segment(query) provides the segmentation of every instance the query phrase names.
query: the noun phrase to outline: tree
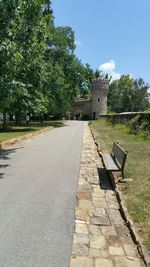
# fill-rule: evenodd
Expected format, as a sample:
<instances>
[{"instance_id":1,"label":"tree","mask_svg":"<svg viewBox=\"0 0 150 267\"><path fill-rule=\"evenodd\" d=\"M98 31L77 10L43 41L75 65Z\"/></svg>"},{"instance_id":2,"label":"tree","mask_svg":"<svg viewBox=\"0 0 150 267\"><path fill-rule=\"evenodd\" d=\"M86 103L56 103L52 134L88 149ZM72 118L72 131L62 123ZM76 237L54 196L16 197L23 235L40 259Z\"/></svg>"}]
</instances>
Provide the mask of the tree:
<instances>
[{"instance_id":1,"label":"tree","mask_svg":"<svg viewBox=\"0 0 150 267\"><path fill-rule=\"evenodd\" d=\"M96 70L94 74L95 78L99 78L102 77L101 71L97 69Z\"/></svg>"},{"instance_id":2,"label":"tree","mask_svg":"<svg viewBox=\"0 0 150 267\"><path fill-rule=\"evenodd\" d=\"M131 112L144 111L148 105L148 96L149 98L148 90L148 86L144 81L144 80L140 78L138 79L134 79L132 78L128 75L122 75L120 79L118 80L113 81L110 85L109 93L108 98L108 105L110 110L114 112L120 113L121 112Z\"/></svg>"},{"instance_id":3,"label":"tree","mask_svg":"<svg viewBox=\"0 0 150 267\"><path fill-rule=\"evenodd\" d=\"M43 88L45 77L47 76L46 69L46 65L44 59L44 52L47 47L47 38L49 29L49 25L53 25L52 19L51 2L47 0L34 0L29 2L20 0L16 1L14 0L10 1L1 1L0 4L1 15L0 22L1 27L0 30L1 33L0 48L2 63L0 69L0 110L4 113L12 111L16 113L16 118L21 117L22 112L25 113L33 111L37 113L37 111L41 113L46 108L47 102L42 100L47 98L43 94ZM36 105L37 101L39 103L44 103L41 105Z\"/></svg>"},{"instance_id":4,"label":"tree","mask_svg":"<svg viewBox=\"0 0 150 267\"><path fill-rule=\"evenodd\" d=\"M75 39L73 30L69 27L55 27L53 13L51 6L51 1L47 0L34 0L30 1L26 0L2 0L0 3L0 10L1 14L0 21L0 31L1 35L0 44L0 54L1 58L0 75L0 110L6 117L6 113L15 113L17 122L21 121L22 116L28 113L36 114L41 116L45 113L60 115L69 110L71 105L79 95L89 95L91 82L95 74L88 64L84 66L74 54L75 48Z\"/></svg>"},{"instance_id":5,"label":"tree","mask_svg":"<svg viewBox=\"0 0 150 267\"><path fill-rule=\"evenodd\" d=\"M138 111L142 111L146 110L149 106L150 102L149 104L149 85L145 83L145 81L141 78L134 80L134 93L132 99L132 110Z\"/></svg>"}]
</instances>

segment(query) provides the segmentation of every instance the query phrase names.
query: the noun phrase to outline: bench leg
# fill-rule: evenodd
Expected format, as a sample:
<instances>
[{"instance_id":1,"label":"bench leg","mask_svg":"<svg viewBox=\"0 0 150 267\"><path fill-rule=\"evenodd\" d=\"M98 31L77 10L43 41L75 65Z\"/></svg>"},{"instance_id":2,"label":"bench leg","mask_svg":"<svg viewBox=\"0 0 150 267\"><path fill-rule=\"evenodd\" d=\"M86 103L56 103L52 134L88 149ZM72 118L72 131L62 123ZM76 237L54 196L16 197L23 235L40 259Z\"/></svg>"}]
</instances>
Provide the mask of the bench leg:
<instances>
[{"instance_id":1,"label":"bench leg","mask_svg":"<svg viewBox=\"0 0 150 267\"><path fill-rule=\"evenodd\" d=\"M123 169L121 172L122 174L122 179L124 179L125 178Z\"/></svg>"}]
</instances>

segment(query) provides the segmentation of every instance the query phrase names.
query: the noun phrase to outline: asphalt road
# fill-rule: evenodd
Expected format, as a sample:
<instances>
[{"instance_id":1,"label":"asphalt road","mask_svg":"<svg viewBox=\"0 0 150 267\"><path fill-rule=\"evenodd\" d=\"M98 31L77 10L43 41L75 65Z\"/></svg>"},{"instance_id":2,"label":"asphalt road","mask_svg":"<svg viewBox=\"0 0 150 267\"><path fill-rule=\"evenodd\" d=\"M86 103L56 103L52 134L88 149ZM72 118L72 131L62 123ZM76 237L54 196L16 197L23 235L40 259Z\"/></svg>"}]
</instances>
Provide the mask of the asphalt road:
<instances>
[{"instance_id":1,"label":"asphalt road","mask_svg":"<svg viewBox=\"0 0 150 267\"><path fill-rule=\"evenodd\" d=\"M81 145L82 147L83 122L72 121L66 126L54 129L45 134L40 135L31 140L26 141L23 145L20 145L5 152L2 156L0 162L0 267L68 267L71 251L72 241L72 237L74 226L74 211L76 204L76 192L80 161Z\"/></svg>"}]
</instances>

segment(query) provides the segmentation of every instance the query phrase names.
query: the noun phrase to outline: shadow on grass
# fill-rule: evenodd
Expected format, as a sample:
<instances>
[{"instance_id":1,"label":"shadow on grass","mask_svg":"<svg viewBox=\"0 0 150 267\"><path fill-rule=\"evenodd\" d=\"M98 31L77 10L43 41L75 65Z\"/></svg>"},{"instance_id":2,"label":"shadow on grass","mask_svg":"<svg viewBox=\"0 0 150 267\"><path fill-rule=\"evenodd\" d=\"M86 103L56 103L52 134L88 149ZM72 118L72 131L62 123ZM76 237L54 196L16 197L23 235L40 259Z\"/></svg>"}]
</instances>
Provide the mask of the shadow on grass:
<instances>
[{"instance_id":1,"label":"shadow on grass","mask_svg":"<svg viewBox=\"0 0 150 267\"><path fill-rule=\"evenodd\" d=\"M4 130L1 125L0 129L0 133L11 133L28 132L26 133L31 132L33 132L39 130L36 128L44 128L52 126L52 127L57 128L66 126L68 126L63 123L65 122L57 121L53 121L49 122L45 122L41 123L33 122L32 124L32 122L27 125L27 124L16 125L14 124L15 125L10 125L8 124Z\"/></svg>"},{"instance_id":2,"label":"shadow on grass","mask_svg":"<svg viewBox=\"0 0 150 267\"><path fill-rule=\"evenodd\" d=\"M39 122L40 123L36 122L31 122L27 125L28 124L24 124L20 125L21 128L21 126L23 127L31 129L31 128L34 129L34 127L39 128L49 127L51 126L57 128L61 127L66 126L63 121L49 121L41 123Z\"/></svg>"},{"instance_id":3,"label":"shadow on grass","mask_svg":"<svg viewBox=\"0 0 150 267\"><path fill-rule=\"evenodd\" d=\"M108 175L107 174L106 170L104 169L106 168L98 168L99 179L100 183L100 188L104 190L109 190L114 191L110 180Z\"/></svg>"},{"instance_id":4,"label":"shadow on grass","mask_svg":"<svg viewBox=\"0 0 150 267\"><path fill-rule=\"evenodd\" d=\"M0 129L0 133L10 133L25 132L32 132L37 130L34 128L26 128L22 126L22 128L17 127L15 128L16 127L11 128L13 127L8 127L5 129Z\"/></svg>"}]
</instances>

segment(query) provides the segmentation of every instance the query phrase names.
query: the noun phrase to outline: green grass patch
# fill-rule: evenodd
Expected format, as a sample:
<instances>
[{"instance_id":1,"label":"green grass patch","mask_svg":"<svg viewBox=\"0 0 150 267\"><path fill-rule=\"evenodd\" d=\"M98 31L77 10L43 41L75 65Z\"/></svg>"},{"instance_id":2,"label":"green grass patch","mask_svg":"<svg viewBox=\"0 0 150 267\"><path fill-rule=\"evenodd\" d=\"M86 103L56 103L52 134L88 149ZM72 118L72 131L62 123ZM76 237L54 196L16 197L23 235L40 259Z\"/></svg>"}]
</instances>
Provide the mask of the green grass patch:
<instances>
[{"instance_id":1,"label":"green grass patch","mask_svg":"<svg viewBox=\"0 0 150 267\"><path fill-rule=\"evenodd\" d=\"M14 122L10 123L8 123L6 129L4 130L2 126L2 122L0 125L0 142L6 141L11 139L14 138L20 137L28 134L31 133L42 130L43 129L51 126L54 127L60 127L64 125L63 122L59 121L52 121L48 122L43 122L42 124L37 122L33 122L28 124L30 125L26 125L25 123L19 126L16 126Z\"/></svg>"},{"instance_id":2,"label":"green grass patch","mask_svg":"<svg viewBox=\"0 0 150 267\"><path fill-rule=\"evenodd\" d=\"M133 179L133 181L123 186L122 189L127 205L128 210L135 223L144 242L150 250L150 140L141 138L137 136L129 134L130 129L124 125L118 125L113 126L109 123L103 120L98 121L92 121L91 127L98 142L102 151L106 151L110 152L112 148L113 141L118 141L123 148L128 151L128 155L125 168L125 175Z\"/></svg>"}]
</instances>

